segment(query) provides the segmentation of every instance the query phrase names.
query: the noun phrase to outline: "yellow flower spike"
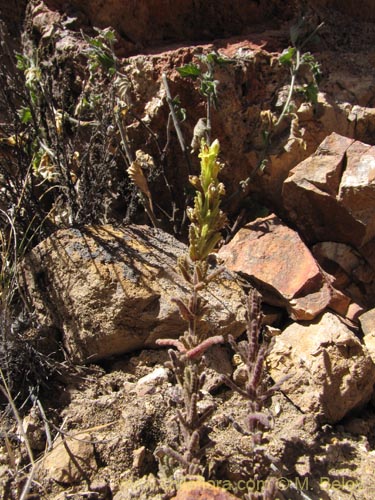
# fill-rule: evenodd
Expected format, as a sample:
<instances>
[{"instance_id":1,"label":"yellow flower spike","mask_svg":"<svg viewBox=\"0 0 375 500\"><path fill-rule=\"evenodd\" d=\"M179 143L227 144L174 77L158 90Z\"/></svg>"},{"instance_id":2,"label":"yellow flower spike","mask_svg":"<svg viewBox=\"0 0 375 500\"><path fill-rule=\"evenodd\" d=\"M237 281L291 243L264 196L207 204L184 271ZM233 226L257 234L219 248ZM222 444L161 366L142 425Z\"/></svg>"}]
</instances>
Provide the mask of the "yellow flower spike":
<instances>
[{"instance_id":1,"label":"yellow flower spike","mask_svg":"<svg viewBox=\"0 0 375 500\"><path fill-rule=\"evenodd\" d=\"M220 204L221 198L225 193L224 185L218 181L218 175L222 165L218 162L217 157L220 150L219 140L215 140L209 147L203 140L201 144L201 149L199 155L201 162L201 173L199 177L195 176L190 177L190 181L197 190L194 202L194 208L189 208L187 212L188 217L191 222L189 233L189 239L190 245L189 250L190 258L194 261L203 261L207 258L208 254L214 250L221 237L220 230L224 227L226 220L219 208Z\"/></svg>"}]
</instances>

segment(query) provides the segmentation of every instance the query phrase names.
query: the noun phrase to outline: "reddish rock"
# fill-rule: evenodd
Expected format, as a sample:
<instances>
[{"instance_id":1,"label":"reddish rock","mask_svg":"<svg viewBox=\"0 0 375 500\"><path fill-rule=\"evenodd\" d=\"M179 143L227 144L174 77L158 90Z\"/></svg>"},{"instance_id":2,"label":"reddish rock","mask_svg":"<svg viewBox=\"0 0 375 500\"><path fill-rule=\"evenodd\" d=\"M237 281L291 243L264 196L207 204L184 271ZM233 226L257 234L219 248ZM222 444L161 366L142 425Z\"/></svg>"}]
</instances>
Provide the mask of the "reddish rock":
<instances>
[{"instance_id":1,"label":"reddish rock","mask_svg":"<svg viewBox=\"0 0 375 500\"><path fill-rule=\"evenodd\" d=\"M197 480L199 481L191 481L183 483L180 487L176 495L171 500L234 500L239 499L226 490L213 485L207 482ZM230 481L226 481L231 486L233 486Z\"/></svg>"},{"instance_id":2,"label":"reddish rock","mask_svg":"<svg viewBox=\"0 0 375 500\"><path fill-rule=\"evenodd\" d=\"M289 379L283 383L282 388L291 400L304 412L314 414L322 422L334 423L342 419L348 412L365 404L371 397L375 380L375 366L367 351L351 330L334 314L327 312L319 319L310 324L303 324L293 323L277 336L267 361L272 378L277 381L289 374Z\"/></svg>"},{"instance_id":3,"label":"reddish rock","mask_svg":"<svg viewBox=\"0 0 375 500\"><path fill-rule=\"evenodd\" d=\"M265 218L260 218L242 228L235 236L231 242L220 249L219 255L230 270L238 272L247 277L262 291L265 301L273 305L286 307L293 319L312 319L321 312L330 304L332 296L330 286L312 255L297 233L288 227L276 215L271 215Z\"/></svg>"},{"instance_id":4,"label":"reddish rock","mask_svg":"<svg viewBox=\"0 0 375 500\"><path fill-rule=\"evenodd\" d=\"M289 216L307 241L313 242L320 241L335 241L349 244L358 249L375 237L375 148L357 141L333 133L323 141L314 154L292 169L288 178L284 183L282 194L285 207Z\"/></svg>"}]
</instances>

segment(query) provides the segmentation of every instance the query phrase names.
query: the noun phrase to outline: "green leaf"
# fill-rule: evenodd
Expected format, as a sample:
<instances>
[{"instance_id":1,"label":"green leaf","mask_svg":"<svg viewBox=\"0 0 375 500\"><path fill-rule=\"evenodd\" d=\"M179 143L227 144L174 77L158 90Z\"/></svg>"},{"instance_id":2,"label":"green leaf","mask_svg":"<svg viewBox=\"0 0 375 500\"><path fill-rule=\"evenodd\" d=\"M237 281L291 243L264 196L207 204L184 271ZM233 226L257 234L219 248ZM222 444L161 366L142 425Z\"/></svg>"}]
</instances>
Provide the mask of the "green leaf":
<instances>
[{"instance_id":1,"label":"green leaf","mask_svg":"<svg viewBox=\"0 0 375 500\"><path fill-rule=\"evenodd\" d=\"M301 59L302 62L310 64L315 62L315 59L313 55L309 52L306 52L302 54Z\"/></svg>"},{"instance_id":2,"label":"green leaf","mask_svg":"<svg viewBox=\"0 0 375 500\"><path fill-rule=\"evenodd\" d=\"M217 89L218 81L216 80L210 80L206 79L201 82L200 90L201 94L205 96L206 97L216 97L217 95Z\"/></svg>"},{"instance_id":3,"label":"green leaf","mask_svg":"<svg viewBox=\"0 0 375 500\"><path fill-rule=\"evenodd\" d=\"M296 48L294 47L287 47L289 48L285 49L279 57L279 60L280 64L287 65L291 65L294 55L295 57L296 52Z\"/></svg>"},{"instance_id":4,"label":"green leaf","mask_svg":"<svg viewBox=\"0 0 375 500\"><path fill-rule=\"evenodd\" d=\"M229 64L233 62L229 59L225 57L221 56L217 53L216 52L212 52L204 56L199 56L202 61L207 63L211 65L217 64L218 65Z\"/></svg>"},{"instance_id":5,"label":"green leaf","mask_svg":"<svg viewBox=\"0 0 375 500\"><path fill-rule=\"evenodd\" d=\"M115 32L111 29L109 28L107 28L101 32L102 36L104 37L106 41L110 43L114 43L117 41L116 38Z\"/></svg>"},{"instance_id":6,"label":"green leaf","mask_svg":"<svg viewBox=\"0 0 375 500\"><path fill-rule=\"evenodd\" d=\"M197 78L201 75L201 71L199 67L193 63L190 63L182 67L176 69L182 77L188 77Z\"/></svg>"},{"instance_id":7,"label":"green leaf","mask_svg":"<svg viewBox=\"0 0 375 500\"><path fill-rule=\"evenodd\" d=\"M179 96L177 96L172 100L172 104L175 112L177 116L179 121L182 122L186 120L187 114L186 109L181 106L181 102Z\"/></svg>"},{"instance_id":8,"label":"green leaf","mask_svg":"<svg viewBox=\"0 0 375 500\"><path fill-rule=\"evenodd\" d=\"M16 56L16 66L18 70L24 71L29 68L30 65L29 60L23 55L18 53L14 56Z\"/></svg>"},{"instance_id":9,"label":"green leaf","mask_svg":"<svg viewBox=\"0 0 375 500\"><path fill-rule=\"evenodd\" d=\"M303 86L303 92L307 100L313 104L316 104L318 100L318 89L317 85L313 82Z\"/></svg>"},{"instance_id":10,"label":"green leaf","mask_svg":"<svg viewBox=\"0 0 375 500\"><path fill-rule=\"evenodd\" d=\"M32 119L32 115L31 111L29 107L21 107L17 112L18 115L22 123L26 124L30 122Z\"/></svg>"}]
</instances>

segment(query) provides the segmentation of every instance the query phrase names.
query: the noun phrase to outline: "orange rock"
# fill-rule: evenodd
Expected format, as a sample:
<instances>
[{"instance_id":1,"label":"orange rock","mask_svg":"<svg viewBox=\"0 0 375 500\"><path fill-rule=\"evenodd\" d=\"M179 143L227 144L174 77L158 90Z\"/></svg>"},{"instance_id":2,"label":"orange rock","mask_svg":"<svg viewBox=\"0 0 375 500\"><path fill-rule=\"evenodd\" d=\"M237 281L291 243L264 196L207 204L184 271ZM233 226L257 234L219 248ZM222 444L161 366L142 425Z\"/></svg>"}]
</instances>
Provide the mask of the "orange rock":
<instances>
[{"instance_id":1,"label":"orange rock","mask_svg":"<svg viewBox=\"0 0 375 500\"><path fill-rule=\"evenodd\" d=\"M224 489L220 488L202 480L197 480L183 483L180 487L175 497L170 500L238 500L238 496L237 498Z\"/></svg>"},{"instance_id":2,"label":"orange rock","mask_svg":"<svg viewBox=\"0 0 375 500\"><path fill-rule=\"evenodd\" d=\"M286 307L293 319L305 320L314 318L327 307L331 300L330 288L317 263L307 247L297 233L284 224L275 214L264 218L260 218L242 228L235 236L231 242L220 249L219 254L229 269L247 276L262 293L266 302L273 305Z\"/></svg>"}]
</instances>

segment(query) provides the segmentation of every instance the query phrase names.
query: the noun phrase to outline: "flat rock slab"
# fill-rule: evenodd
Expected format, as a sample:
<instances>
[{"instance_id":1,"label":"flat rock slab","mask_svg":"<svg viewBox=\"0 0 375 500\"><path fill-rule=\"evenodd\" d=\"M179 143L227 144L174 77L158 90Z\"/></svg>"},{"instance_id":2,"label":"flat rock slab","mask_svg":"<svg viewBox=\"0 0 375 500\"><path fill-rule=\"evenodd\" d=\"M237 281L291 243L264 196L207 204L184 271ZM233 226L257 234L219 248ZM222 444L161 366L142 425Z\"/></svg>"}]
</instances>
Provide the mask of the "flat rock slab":
<instances>
[{"instance_id":1,"label":"flat rock slab","mask_svg":"<svg viewBox=\"0 0 375 500\"><path fill-rule=\"evenodd\" d=\"M286 307L292 318L299 320L309 320L314 318L332 303L332 289L311 253L298 234L287 226L275 214L264 218L259 218L240 229L231 242L221 248L218 256L223 259L228 269L237 272L250 279L257 288L261 290L265 301L273 305Z\"/></svg>"},{"instance_id":2,"label":"flat rock slab","mask_svg":"<svg viewBox=\"0 0 375 500\"><path fill-rule=\"evenodd\" d=\"M282 389L292 401L298 407L304 412L314 414L320 422L333 423L340 421L350 411L363 405L368 402L372 394L375 381L375 366L369 354L359 340L353 333L335 314L327 312L320 319L310 324L304 324L294 323L288 327L277 337L267 360L268 365L272 378L277 382L287 375L291 377L283 383Z\"/></svg>"},{"instance_id":3,"label":"flat rock slab","mask_svg":"<svg viewBox=\"0 0 375 500\"><path fill-rule=\"evenodd\" d=\"M129 226L120 230L109 226L87 227L81 230L74 229L60 230L34 248L26 258L22 267L21 280L41 325L48 329L56 329L62 333L65 347L74 362L88 362L146 347L154 347L157 338L180 336L186 328L175 303L170 299L187 297L190 292L188 285L177 271L177 257L186 253L187 247L168 234L145 226ZM242 289L228 273L224 273L200 295L208 305L206 314L200 323L201 333L238 336L245 329L245 312Z\"/></svg>"}]
</instances>

